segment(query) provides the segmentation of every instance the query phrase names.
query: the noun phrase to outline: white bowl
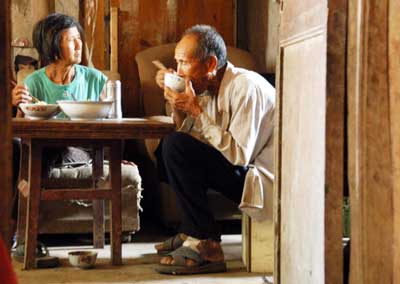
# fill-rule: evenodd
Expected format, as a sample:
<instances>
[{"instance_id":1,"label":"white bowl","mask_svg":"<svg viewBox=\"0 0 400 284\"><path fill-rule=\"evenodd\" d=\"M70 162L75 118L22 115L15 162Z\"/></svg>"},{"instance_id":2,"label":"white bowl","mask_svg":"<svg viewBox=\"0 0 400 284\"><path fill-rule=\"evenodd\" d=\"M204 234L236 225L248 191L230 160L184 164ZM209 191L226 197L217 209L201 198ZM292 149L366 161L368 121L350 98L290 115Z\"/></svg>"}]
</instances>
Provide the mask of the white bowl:
<instances>
[{"instance_id":1,"label":"white bowl","mask_svg":"<svg viewBox=\"0 0 400 284\"><path fill-rule=\"evenodd\" d=\"M57 102L61 109L71 120L94 119L102 119L107 117L110 111L111 107L113 103L112 101L65 101L59 100Z\"/></svg>"},{"instance_id":2,"label":"white bowl","mask_svg":"<svg viewBox=\"0 0 400 284\"><path fill-rule=\"evenodd\" d=\"M68 253L68 257L69 261L72 266L84 269L93 268L97 259L97 252L91 251L73 251Z\"/></svg>"},{"instance_id":3,"label":"white bowl","mask_svg":"<svg viewBox=\"0 0 400 284\"><path fill-rule=\"evenodd\" d=\"M56 104L45 104L25 103L21 103L19 106L25 115L26 118L36 120L47 119L51 118L57 114L60 110L59 106Z\"/></svg>"},{"instance_id":4,"label":"white bowl","mask_svg":"<svg viewBox=\"0 0 400 284\"><path fill-rule=\"evenodd\" d=\"M183 92L185 89L185 79L175 74L171 73L165 73L164 78L164 85L178 92Z\"/></svg>"}]
</instances>

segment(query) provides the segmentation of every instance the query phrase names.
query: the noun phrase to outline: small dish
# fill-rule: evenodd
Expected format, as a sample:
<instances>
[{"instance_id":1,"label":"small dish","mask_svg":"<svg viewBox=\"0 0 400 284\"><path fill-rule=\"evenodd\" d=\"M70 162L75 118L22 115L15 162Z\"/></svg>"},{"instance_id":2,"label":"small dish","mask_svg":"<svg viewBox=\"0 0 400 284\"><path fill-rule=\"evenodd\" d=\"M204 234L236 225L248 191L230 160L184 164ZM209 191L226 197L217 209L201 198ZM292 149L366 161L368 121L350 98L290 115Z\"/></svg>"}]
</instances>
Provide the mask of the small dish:
<instances>
[{"instance_id":1,"label":"small dish","mask_svg":"<svg viewBox=\"0 0 400 284\"><path fill-rule=\"evenodd\" d=\"M19 106L22 111L25 115L26 118L34 120L39 120L48 119L53 117L58 113L60 112L60 107L56 104L49 104L29 103L21 103Z\"/></svg>"},{"instance_id":2,"label":"small dish","mask_svg":"<svg viewBox=\"0 0 400 284\"><path fill-rule=\"evenodd\" d=\"M78 268L85 269L93 268L96 262L97 258L97 252L91 251L73 251L68 253L68 258L71 265Z\"/></svg>"}]
</instances>

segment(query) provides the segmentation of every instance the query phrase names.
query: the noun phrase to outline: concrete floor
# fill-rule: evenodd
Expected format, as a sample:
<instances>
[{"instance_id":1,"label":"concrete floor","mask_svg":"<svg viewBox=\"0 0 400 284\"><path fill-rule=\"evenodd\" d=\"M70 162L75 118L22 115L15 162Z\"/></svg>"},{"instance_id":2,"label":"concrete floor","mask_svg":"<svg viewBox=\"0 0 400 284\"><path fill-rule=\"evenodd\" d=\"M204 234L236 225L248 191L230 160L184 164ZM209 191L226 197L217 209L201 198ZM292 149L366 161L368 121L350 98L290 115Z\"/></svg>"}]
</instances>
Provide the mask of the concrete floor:
<instances>
[{"instance_id":1,"label":"concrete floor","mask_svg":"<svg viewBox=\"0 0 400 284\"><path fill-rule=\"evenodd\" d=\"M123 265L119 267L114 267L109 264L109 255L110 249L108 245L103 249L97 249L98 253L98 260L94 269L86 270L70 267L67 257L68 251L77 250L93 250L90 246L75 245L50 247L50 254L59 257L61 262L61 267L50 269L40 269L28 271L21 270L22 264L17 262L13 262L20 284L56 284L60 283L77 284L90 283L97 284L114 283L112 284L147 283L176 283L195 284L200 283L227 284L244 283L248 284L259 283L269 283L270 277L266 280L263 274L259 274L247 273L241 259L241 235L236 234L234 235L223 235L222 240L222 244L226 259L228 268L228 272L224 273L190 276L176 276L160 275L154 271L154 266L159 260L159 256L155 253L154 246L155 242L146 242L136 241L123 244Z\"/></svg>"}]
</instances>

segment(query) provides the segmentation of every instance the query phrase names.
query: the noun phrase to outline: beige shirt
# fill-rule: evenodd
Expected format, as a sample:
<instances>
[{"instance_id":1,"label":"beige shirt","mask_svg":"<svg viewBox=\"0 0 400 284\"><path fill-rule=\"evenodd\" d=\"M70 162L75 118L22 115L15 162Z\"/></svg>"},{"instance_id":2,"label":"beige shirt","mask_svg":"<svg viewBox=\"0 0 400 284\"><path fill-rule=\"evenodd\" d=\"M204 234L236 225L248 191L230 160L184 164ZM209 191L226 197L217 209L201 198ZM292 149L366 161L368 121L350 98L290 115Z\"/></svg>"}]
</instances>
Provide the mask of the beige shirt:
<instances>
[{"instance_id":1,"label":"beige shirt","mask_svg":"<svg viewBox=\"0 0 400 284\"><path fill-rule=\"evenodd\" d=\"M236 67L229 63L228 64L217 96L204 95L199 97L203 111L196 120L187 117L178 130L186 132L217 149L234 165L250 166L245 178L245 183L241 202L239 206L241 210L256 220L262 220L268 217L272 218L272 192L274 176L273 170L274 166L273 136L274 128L275 90L266 80L257 73Z\"/></svg>"}]
</instances>

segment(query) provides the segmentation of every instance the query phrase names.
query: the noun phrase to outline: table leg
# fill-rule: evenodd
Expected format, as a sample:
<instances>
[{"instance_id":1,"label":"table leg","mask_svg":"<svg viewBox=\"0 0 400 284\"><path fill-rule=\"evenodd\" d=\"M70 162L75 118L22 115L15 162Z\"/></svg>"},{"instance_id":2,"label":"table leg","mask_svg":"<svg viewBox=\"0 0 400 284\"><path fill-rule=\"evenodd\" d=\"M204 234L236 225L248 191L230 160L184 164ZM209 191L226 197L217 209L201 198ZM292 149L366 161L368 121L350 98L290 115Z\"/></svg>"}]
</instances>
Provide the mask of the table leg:
<instances>
[{"instance_id":1,"label":"table leg","mask_svg":"<svg viewBox=\"0 0 400 284\"><path fill-rule=\"evenodd\" d=\"M122 265L121 238L122 231L121 216L121 173L122 141L113 141L112 146L110 150L110 168L111 186L113 191L112 196L110 207L111 245L111 260L113 265Z\"/></svg>"},{"instance_id":2,"label":"table leg","mask_svg":"<svg viewBox=\"0 0 400 284\"><path fill-rule=\"evenodd\" d=\"M21 143L21 149L20 166L18 192L19 195L18 200L17 234L17 238L16 240L18 244L22 243L24 241L26 229L27 204L27 197L25 197L23 193L25 189L20 187L24 187L29 180L29 146L25 143Z\"/></svg>"},{"instance_id":3,"label":"table leg","mask_svg":"<svg viewBox=\"0 0 400 284\"><path fill-rule=\"evenodd\" d=\"M27 202L28 203L27 214L26 230L25 241L25 250L24 269L30 269L35 267L35 253L37 242L38 225L39 211L40 200L41 182L41 176L42 164L41 166L42 147L35 142L31 141L30 149L29 170L29 194Z\"/></svg>"},{"instance_id":4,"label":"table leg","mask_svg":"<svg viewBox=\"0 0 400 284\"><path fill-rule=\"evenodd\" d=\"M104 200L92 200L93 210L93 244L94 248L103 248L105 243L105 235L104 212ZM100 148L94 148L93 171L93 188L97 188L97 184L99 180L103 175L104 148L102 147Z\"/></svg>"}]
</instances>

